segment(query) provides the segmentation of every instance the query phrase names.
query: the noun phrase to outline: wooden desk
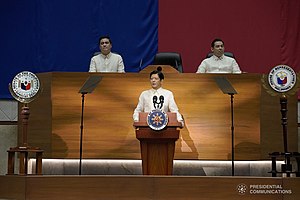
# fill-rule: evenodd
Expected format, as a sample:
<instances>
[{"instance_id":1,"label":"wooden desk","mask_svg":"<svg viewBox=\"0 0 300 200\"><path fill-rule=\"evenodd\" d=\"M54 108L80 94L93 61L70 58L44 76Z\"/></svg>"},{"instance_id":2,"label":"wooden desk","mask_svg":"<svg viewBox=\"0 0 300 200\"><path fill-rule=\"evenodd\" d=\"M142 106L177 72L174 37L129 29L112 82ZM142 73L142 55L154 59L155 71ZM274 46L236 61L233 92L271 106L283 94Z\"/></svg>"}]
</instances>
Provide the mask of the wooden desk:
<instances>
[{"instance_id":1,"label":"wooden desk","mask_svg":"<svg viewBox=\"0 0 300 200\"><path fill-rule=\"evenodd\" d=\"M132 115L137 104L140 93L144 90L150 88L149 79L149 73L107 73L54 72L37 74L42 84L43 90L38 99L29 104L31 112L28 134L28 144L41 147L45 151L44 158L79 158L80 123L81 109L81 96L78 92L89 75L98 75L104 77L92 94L87 94L85 100L83 142L83 158L113 158L140 159L139 141L135 137ZM163 87L172 91L179 108L185 119L186 125L181 131L180 137L176 144L175 159L231 160L231 137L230 96L223 94L214 81L214 76L226 76L238 93L234 97L235 149L235 159L240 160L246 160L267 159L269 152L282 151L283 147L279 97L271 97L262 87L260 74L231 74L223 75L184 73L166 73ZM289 151L297 151L297 95L288 98L288 137Z\"/></svg>"}]
</instances>

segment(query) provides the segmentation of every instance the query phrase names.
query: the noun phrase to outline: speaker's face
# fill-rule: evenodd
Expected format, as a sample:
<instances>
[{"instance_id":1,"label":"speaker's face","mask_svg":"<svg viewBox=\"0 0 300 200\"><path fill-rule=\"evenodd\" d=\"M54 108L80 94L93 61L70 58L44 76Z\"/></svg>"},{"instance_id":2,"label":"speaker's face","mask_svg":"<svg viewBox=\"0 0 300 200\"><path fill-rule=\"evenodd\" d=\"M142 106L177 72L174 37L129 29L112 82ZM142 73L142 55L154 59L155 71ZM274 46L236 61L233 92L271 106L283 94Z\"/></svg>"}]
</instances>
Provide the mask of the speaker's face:
<instances>
[{"instance_id":1,"label":"speaker's face","mask_svg":"<svg viewBox=\"0 0 300 200\"><path fill-rule=\"evenodd\" d=\"M152 74L150 78L150 83L152 88L155 89L159 89L161 87L162 81L162 79L161 81L158 75L159 74Z\"/></svg>"}]
</instances>

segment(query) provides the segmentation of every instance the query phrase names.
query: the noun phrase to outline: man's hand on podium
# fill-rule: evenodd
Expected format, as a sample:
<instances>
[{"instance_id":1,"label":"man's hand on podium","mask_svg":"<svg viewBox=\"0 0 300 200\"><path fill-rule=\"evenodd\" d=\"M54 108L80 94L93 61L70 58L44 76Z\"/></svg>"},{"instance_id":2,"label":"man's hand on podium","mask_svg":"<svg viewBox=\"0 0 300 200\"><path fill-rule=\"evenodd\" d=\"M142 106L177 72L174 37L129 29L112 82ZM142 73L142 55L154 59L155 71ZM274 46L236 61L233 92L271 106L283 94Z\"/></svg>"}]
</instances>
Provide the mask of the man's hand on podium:
<instances>
[{"instance_id":1,"label":"man's hand on podium","mask_svg":"<svg viewBox=\"0 0 300 200\"><path fill-rule=\"evenodd\" d=\"M184 128L184 121L179 121L181 125L180 126L181 129Z\"/></svg>"}]
</instances>

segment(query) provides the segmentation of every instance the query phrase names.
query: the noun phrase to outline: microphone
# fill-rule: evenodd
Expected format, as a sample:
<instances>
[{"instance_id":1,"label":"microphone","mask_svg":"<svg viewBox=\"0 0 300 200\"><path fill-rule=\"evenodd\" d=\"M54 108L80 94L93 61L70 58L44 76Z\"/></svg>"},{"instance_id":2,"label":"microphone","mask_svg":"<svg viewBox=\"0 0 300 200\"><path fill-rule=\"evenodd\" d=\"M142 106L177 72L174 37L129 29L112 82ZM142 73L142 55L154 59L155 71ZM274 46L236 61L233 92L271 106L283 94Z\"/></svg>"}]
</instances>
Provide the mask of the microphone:
<instances>
[{"instance_id":1,"label":"microphone","mask_svg":"<svg viewBox=\"0 0 300 200\"><path fill-rule=\"evenodd\" d=\"M159 101L160 107L160 109L162 109L164 102L164 96L161 95L159 98L160 102Z\"/></svg>"},{"instance_id":2,"label":"microphone","mask_svg":"<svg viewBox=\"0 0 300 200\"><path fill-rule=\"evenodd\" d=\"M153 96L153 105L156 110L157 108L156 106L157 102L157 98L158 100L157 96Z\"/></svg>"}]
</instances>

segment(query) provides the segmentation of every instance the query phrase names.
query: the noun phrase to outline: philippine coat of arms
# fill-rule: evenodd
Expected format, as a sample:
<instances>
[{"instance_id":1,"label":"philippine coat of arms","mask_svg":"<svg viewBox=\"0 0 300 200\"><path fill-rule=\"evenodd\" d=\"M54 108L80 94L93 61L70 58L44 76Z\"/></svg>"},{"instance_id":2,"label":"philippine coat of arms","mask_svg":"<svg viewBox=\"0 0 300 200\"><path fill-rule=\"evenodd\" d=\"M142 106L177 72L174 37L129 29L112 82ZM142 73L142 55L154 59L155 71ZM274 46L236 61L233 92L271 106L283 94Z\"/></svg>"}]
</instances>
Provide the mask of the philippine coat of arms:
<instances>
[{"instance_id":1,"label":"philippine coat of arms","mask_svg":"<svg viewBox=\"0 0 300 200\"><path fill-rule=\"evenodd\" d=\"M159 109L155 109L150 112L149 113L147 117L147 122L149 127L154 130L161 130L165 128L168 122L168 115L163 111Z\"/></svg>"}]
</instances>

